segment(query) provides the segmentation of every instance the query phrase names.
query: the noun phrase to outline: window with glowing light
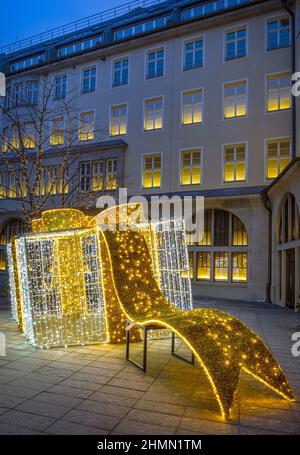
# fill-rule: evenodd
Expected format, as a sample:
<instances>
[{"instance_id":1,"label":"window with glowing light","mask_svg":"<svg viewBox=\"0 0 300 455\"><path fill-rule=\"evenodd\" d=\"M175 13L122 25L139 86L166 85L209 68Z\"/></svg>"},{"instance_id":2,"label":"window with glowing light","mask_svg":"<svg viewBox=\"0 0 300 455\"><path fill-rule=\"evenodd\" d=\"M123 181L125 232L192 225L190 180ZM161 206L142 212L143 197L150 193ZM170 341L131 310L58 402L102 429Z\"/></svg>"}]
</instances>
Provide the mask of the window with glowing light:
<instances>
[{"instance_id":1,"label":"window with glowing light","mask_svg":"<svg viewBox=\"0 0 300 455\"><path fill-rule=\"evenodd\" d=\"M214 283L212 282L235 283L247 283L248 257L248 237L246 228L240 219L235 215L227 211L219 209L206 209L204 212L204 230L202 239L195 243L192 243L192 238L187 237L188 244L190 245L189 251L190 255L190 267L194 267L194 254L196 259L196 273L194 276L195 281Z\"/></svg>"},{"instance_id":2,"label":"window with glowing light","mask_svg":"<svg viewBox=\"0 0 300 455\"><path fill-rule=\"evenodd\" d=\"M270 112L288 109L291 107L291 78L289 73L280 73L282 74L269 75L267 78L267 111Z\"/></svg>"},{"instance_id":3,"label":"window with glowing light","mask_svg":"<svg viewBox=\"0 0 300 455\"><path fill-rule=\"evenodd\" d=\"M123 105L112 106L111 108L110 123L110 135L112 136L116 136L123 135L127 134L127 104L121 104Z\"/></svg>"},{"instance_id":4,"label":"window with glowing light","mask_svg":"<svg viewBox=\"0 0 300 455\"><path fill-rule=\"evenodd\" d=\"M13 199L19 197L26 197L26 188L25 184L24 179L20 170L11 170L13 171L0 172L0 198L6 198Z\"/></svg>"},{"instance_id":5,"label":"window with glowing light","mask_svg":"<svg viewBox=\"0 0 300 455\"><path fill-rule=\"evenodd\" d=\"M198 38L200 39L186 41L184 44L184 70L188 70L201 67L203 66L203 59L204 45L203 38Z\"/></svg>"},{"instance_id":6,"label":"window with glowing light","mask_svg":"<svg viewBox=\"0 0 300 455\"><path fill-rule=\"evenodd\" d=\"M156 154L154 155L145 155L143 158L143 179L142 184L143 188L152 188L161 186L161 154Z\"/></svg>"},{"instance_id":7,"label":"window with glowing light","mask_svg":"<svg viewBox=\"0 0 300 455\"><path fill-rule=\"evenodd\" d=\"M196 90L191 90L183 92L182 97L182 114L181 119L182 125L186 125L202 123L203 119L203 89L194 89Z\"/></svg>"},{"instance_id":8,"label":"window with glowing light","mask_svg":"<svg viewBox=\"0 0 300 455\"><path fill-rule=\"evenodd\" d=\"M233 82L224 84L224 118L226 119L245 116L247 115L247 81L239 81L237 82Z\"/></svg>"},{"instance_id":9,"label":"window with glowing light","mask_svg":"<svg viewBox=\"0 0 300 455\"><path fill-rule=\"evenodd\" d=\"M106 162L106 189L109 190L115 190L117 187L117 159L108 159Z\"/></svg>"},{"instance_id":10,"label":"window with glowing light","mask_svg":"<svg viewBox=\"0 0 300 455\"><path fill-rule=\"evenodd\" d=\"M79 188L80 192L103 190L104 172L104 160L98 160L96 161L88 161L80 163L80 186Z\"/></svg>"},{"instance_id":11,"label":"window with glowing light","mask_svg":"<svg viewBox=\"0 0 300 455\"><path fill-rule=\"evenodd\" d=\"M60 145L64 144L65 134L65 130L64 119L65 118L61 117L60 118L56 118L51 120L51 130L50 141L51 145Z\"/></svg>"},{"instance_id":12,"label":"window with glowing light","mask_svg":"<svg viewBox=\"0 0 300 455\"><path fill-rule=\"evenodd\" d=\"M92 140L94 139L95 127L95 115L94 111L90 111L92 112L86 112L80 113L79 137L79 141L85 141Z\"/></svg>"},{"instance_id":13,"label":"window with glowing light","mask_svg":"<svg viewBox=\"0 0 300 455\"><path fill-rule=\"evenodd\" d=\"M190 279L193 280L194 276L194 253L193 251L189 251L188 253L189 263L190 275Z\"/></svg>"},{"instance_id":14,"label":"window with glowing light","mask_svg":"<svg viewBox=\"0 0 300 455\"><path fill-rule=\"evenodd\" d=\"M5 271L7 267L6 260L6 245L11 241L13 237L26 233L28 231L28 227L26 223L19 219L13 219L8 222L2 229L0 235L0 271Z\"/></svg>"},{"instance_id":15,"label":"window with glowing light","mask_svg":"<svg viewBox=\"0 0 300 455\"><path fill-rule=\"evenodd\" d=\"M201 182L201 154L203 150L199 149L187 150L181 152L181 185L185 185L200 184Z\"/></svg>"},{"instance_id":16,"label":"window with glowing light","mask_svg":"<svg viewBox=\"0 0 300 455\"><path fill-rule=\"evenodd\" d=\"M11 143L12 141L12 147L14 150L18 150L20 146L20 138L19 131L17 125L13 125L12 130L12 138Z\"/></svg>"},{"instance_id":17,"label":"window with glowing light","mask_svg":"<svg viewBox=\"0 0 300 455\"><path fill-rule=\"evenodd\" d=\"M290 139L282 139L278 140L271 140L267 141L267 158L266 156L267 162L267 179L273 179L277 177L284 169L290 161L291 151L291 143Z\"/></svg>"},{"instance_id":18,"label":"window with glowing light","mask_svg":"<svg viewBox=\"0 0 300 455\"><path fill-rule=\"evenodd\" d=\"M162 129L163 125L163 97L158 97L156 98L148 99L144 101L144 130L147 131L151 130Z\"/></svg>"},{"instance_id":19,"label":"window with glowing light","mask_svg":"<svg viewBox=\"0 0 300 455\"><path fill-rule=\"evenodd\" d=\"M24 147L27 149L33 149L35 146L35 127L33 123L29 122L24 124Z\"/></svg>"},{"instance_id":20,"label":"window with glowing light","mask_svg":"<svg viewBox=\"0 0 300 455\"><path fill-rule=\"evenodd\" d=\"M224 146L224 150L223 154L224 158L224 174L223 178L225 182L246 181L246 144L234 144L232 145L228 145Z\"/></svg>"},{"instance_id":21,"label":"window with glowing light","mask_svg":"<svg viewBox=\"0 0 300 455\"><path fill-rule=\"evenodd\" d=\"M2 131L2 152L7 152L9 149L9 129L8 127L4 127Z\"/></svg>"},{"instance_id":22,"label":"window with glowing light","mask_svg":"<svg viewBox=\"0 0 300 455\"><path fill-rule=\"evenodd\" d=\"M63 170L60 165L51 165L42 167L41 178L40 182L39 195L43 196L46 195L55 195L59 194L68 193L69 188L68 187L68 179L67 170Z\"/></svg>"}]
</instances>

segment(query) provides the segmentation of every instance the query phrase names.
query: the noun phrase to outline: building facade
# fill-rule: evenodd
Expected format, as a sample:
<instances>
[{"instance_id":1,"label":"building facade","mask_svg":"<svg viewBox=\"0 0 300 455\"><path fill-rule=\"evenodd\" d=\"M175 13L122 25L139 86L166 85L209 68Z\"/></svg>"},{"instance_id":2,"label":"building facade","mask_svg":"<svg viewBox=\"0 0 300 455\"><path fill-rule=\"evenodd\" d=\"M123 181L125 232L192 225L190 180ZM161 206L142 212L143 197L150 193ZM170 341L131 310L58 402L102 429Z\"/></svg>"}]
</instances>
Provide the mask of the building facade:
<instances>
[{"instance_id":1,"label":"building facade","mask_svg":"<svg viewBox=\"0 0 300 455\"><path fill-rule=\"evenodd\" d=\"M192 279L195 295L273 302L295 307L300 300L299 246L291 253L282 253L285 247L275 241L277 201L288 193L289 205L300 205L299 178L295 178L295 188L280 187L281 174L288 175L299 168L292 164L300 153L300 103L291 94L291 74L300 70L300 1L259 0L171 1L146 0L133 2L112 13L94 16L78 24L76 31L66 27L44 34L42 38L35 37L2 49L1 67L7 78L6 111L25 114L22 129L23 145L32 155L38 151L35 129L26 112L27 104L39 106L42 87L51 87L47 121L49 148L42 162L41 188L52 188L47 207L56 206L60 192L84 193L90 191L116 194L117 187L127 187L129 195L188 195L205 197L204 235L201 241L189 247ZM5 154L13 153L18 146L13 118L3 111L1 120L2 138L2 159L0 164L1 204L1 278L6 276L4 250L8 237L23 230L20 198L17 194L14 172L18 169L7 169ZM76 177L66 188L55 180L55 190L50 185L67 150L74 159L68 169ZM285 243L299 241L299 228L294 233ZM288 287L285 283L293 268L295 277ZM281 259L287 254L292 254L291 260ZM73 137L67 148L68 134Z\"/></svg>"}]
</instances>

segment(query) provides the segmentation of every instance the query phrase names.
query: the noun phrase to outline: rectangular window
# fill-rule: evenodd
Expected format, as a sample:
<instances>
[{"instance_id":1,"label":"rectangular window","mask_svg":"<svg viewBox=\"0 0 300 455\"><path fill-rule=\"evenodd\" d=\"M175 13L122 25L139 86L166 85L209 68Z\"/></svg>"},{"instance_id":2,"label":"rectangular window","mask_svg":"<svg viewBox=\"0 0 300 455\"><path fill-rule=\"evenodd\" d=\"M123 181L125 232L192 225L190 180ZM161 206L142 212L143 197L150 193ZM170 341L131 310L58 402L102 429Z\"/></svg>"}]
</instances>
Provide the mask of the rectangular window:
<instances>
[{"instance_id":1,"label":"rectangular window","mask_svg":"<svg viewBox=\"0 0 300 455\"><path fill-rule=\"evenodd\" d=\"M197 149L195 150L188 150L182 151L181 156L181 185L201 184L201 149Z\"/></svg>"},{"instance_id":2,"label":"rectangular window","mask_svg":"<svg viewBox=\"0 0 300 455\"><path fill-rule=\"evenodd\" d=\"M247 34L246 27L241 27L234 30L226 31L225 42L225 60L230 60L246 56L247 40Z\"/></svg>"},{"instance_id":3,"label":"rectangular window","mask_svg":"<svg viewBox=\"0 0 300 455\"><path fill-rule=\"evenodd\" d=\"M24 181L22 177L21 171L17 170L13 170L15 171L3 172L0 173L0 198L10 198L12 199L18 197L26 197L26 189Z\"/></svg>"},{"instance_id":4,"label":"rectangular window","mask_svg":"<svg viewBox=\"0 0 300 455\"><path fill-rule=\"evenodd\" d=\"M269 75L267 78L267 111L270 112L288 109L291 107L291 79L289 73L281 73L283 74Z\"/></svg>"},{"instance_id":5,"label":"rectangular window","mask_svg":"<svg viewBox=\"0 0 300 455\"><path fill-rule=\"evenodd\" d=\"M66 97L67 89L67 74L63 74L55 77L54 90L54 99L59 100L59 99L63 99Z\"/></svg>"},{"instance_id":6,"label":"rectangular window","mask_svg":"<svg viewBox=\"0 0 300 455\"><path fill-rule=\"evenodd\" d=\"M244 116L247 114L247 85L246 81L238 81L240 82L226 83L224 86L224 119Z\"/></svg>"},{"instance_id":7,"label":"rectangular window","mask_svg":"<svg viewBox=\"0 0 300 455\"><path fill-rule=\"evenodd\" d=\"M8 87L6 90L6 99L5 104L6 110L9 110L11 106L11 100L12 92L11 87Z\"/></svg>"},{"instance_id":8,"label":"rectangular window","mask_svg":"<svg viewBox=\"0 0 300 455\"><path fill-rule=\"evenodd\" d=\"M113 62L113 86L119 86L128 84L128 75L129 63L128 58L124 58Z\"/></svg>"},{"instance_id":9,"label":"rectangular window","mask_svg":"<svg viewBox=\"0 0 300 455\"><path fill-rule=\"evenodd\" d=\"M248 238L246 229L244 225L240 220L239 218L234 215L232 215L232 245L235 246L244 246L248 245Z\"/></svg>"},{"instance_id":10,"label":"rectangular window","mask_svg":"<svg viewBox=\"0 0 300 455\"><path fill-rule=\"evenodd\" d=\"M111 108L110 129L110 135L112 136L125 135L127 132L127 104L121 104L123 105L113 106Z\"/></svg>"},{"instance_id":11,"label":"rectangular window","mask_svg":"<svg viewBox=\"0 0 300 455\"><path fill-rule=\"evenodd\" d=\"M211 271L210 273L211 267L211 253L209 252L197 252L197 280L202 281L210 281L211 277Z\"/></svg>"},{"instance_id":12,"label":"rectangular window","mask_svg":"<svg viewBox=\"0 0 300 455\"><path fill-rule=\"evenodd\" d=\"M290 153L291 143L289 139L283 139L281 140L272 140L267 142L267 178L270 179L276 178L284 169L290 161Z\"/></svg>"},{"instance_id":13,"label":"rectangular window","mask_svg":"<svg viewBox=\"0 0 300 455\"><path fill-rule=\"evenodd\" d=\"M2 131L2 152L7 152L9 148L9 129L8 127L4 127Z\"/></svg>"},{"instance_id":14,"label":"rectangular window","mask_svg":"<svg viewBox=\"0 0 300 455\"><path fill-rule=\"evenodd\" d=\"M91 112L84 112L80 114L79 140L82 141L93 140L94 138L95 126L95 114L92 110Z\"/></svg>"},{"instance_id":15,"label":"rectangular window","mask_svg":"<svg viewBox=\"0 0 300 455\"><path fill-rule=\"evenodd\" d=\"M82 91L82 93L87 93L94 92L96 88L96 67L91 67L93 68L84 69L83 72Z\"/></svg>"},{"instance_id":16,"label":"rectangular window","mask_svg":"<svg viewBox=\"0 0 300 455\"><path fill-rule=\"evenodd\" d=\"M35 146L35 135L34 124L32 123L25 123L24 128L24 147L27 149L33 149Z\"/></svg>"},{"instance_id":17,"label":"rectangular window","mask_svg":"<svg viewBox=\"0 0 300 455\"><path fill-rule=\"evenodd\" d=\"M198 241L198 245L201 246L211 246L212 244L212 209L208 209L204 211L204 228L203 237Z\"/></svg>"},{"instance_id":18,"label":"rectangular window","mask_svg":"<svg viewBox=\"0 0 300 455\"><path fill-rule=\"evenodd\" d=\"M21 83L15 85L15 90L14 105L16 106L20 106L23 102L23 84Z\"/></svg>"},{"instance_id":19,"label":"rectangular window","mask_svg":"<svg viewBox=\"0 0 300 455\"><path fill-rule=\"evenodd\" d=\"M143 188L147 188L160 187L161 183L161 157L160 153L155 155L147 155L143 157L143 180L142 184Z\"/></svg>"},{"instance_id":20,"label":"rectangular window","mask_svg":"<svg viewBox=\"0 0 300 455\"><path fill-rule=\"evenodd\" d=\"M20 140L18 128L16 125L13 125L12 130L12 146L14 150L18 150L20 146Z\"/></svg>"},{"instance_id":21,"label":"rectangular window","mask_svg":"<svg viewBox=\"0 0 300 455\"><path fill-rule=\"evenodd\" d=\"M245 181L246 179L246 144L238 144L236 145L226 145L224 148L224 182Z\"/></svg>"},{"instance_id":22,"label":"rectangular window","mask_svg":"<svg viewBox=\"0 0 300 455\"><path fill-rule=\"evenodd\" d=\"M182 93L182 125L186 125L193 124L202 123L203 119L203 93L202 89L197 89L188 91Z\"/></svg>"},{"instance_id":23,"label":"rectangular window","mask_svg":"<svg viewBox=\"0 0 300 455\"><path fill-rule=\"evenodd\" d=\"M93 191L99 191L103 189L104 169L104 160L96 160L98 161L93 161L92 167L92 187Z\"/></svg>"},{"instance_id":24,"label":"rectangular window","mask_svg":"<svg viewBox=\"0 0 300 455\"><path fill-rule=\"evenodd\" d=\"M214 281L220 282L224 282L228 281L228 252L215 252L214 255Z\"/></svg>"},{"instance_id":25,"label":"rectangular window","mask_svg":"<svg viewBox=\"0 0 300 455\"><path fill-rule=\"evenodd\" d=\"M146 78L149 79L158 77L163 76L164 72L164 49L160 49L156 50L152 50L147 52L147 67Z\"/></svg>"},{"instance_id":26,"label":"rectangular window","mask_svg":"<svg viewBox=\"0 0 300 455\"><path fill-rule=\"evenodd\" d=\"M270 50L286 47L290 45L290 21L288 17L277 19L272 19L268 20L267 25L267 49Z\"/></svg>"},{"instance_id":27,"label":"rectangular window","mask_svg":"<svg viewBox=\"0 0 300 455\"><path fill-rule=\"evenodd\" d=\"M60 145L64 144L64 136L65 132L64 123L64 118L60 117L62 118L56 118L51 120L51 130L50 141L51 145Z\"/></svg>"},{"instance_id":28,"label":"rectangular window","mask_svg":"<svg viewBox=\"0 0 300 455\"><path fill-rule=\"evenodd\" d=\"M243 252L244 253L232 253L232 282L247 282L247 253Z\"/></svg>"},{"instance_id":29,"label":"rectangular window","mask_svg":"<svg viewBox=\"0 0 300 455\"><path fill-rule=\"evenodd\" d=\"M203 38L195 40L189 41L184 43L184 70L188 70L201 67L203 66L203 47L204 49Z\"/></svg>"},{"instance_id":30,"label":"rectangular window","mask_svg":"<svg viewBox=\"0 0 300 455\"><path fill-rule=\"evenodd\" d=\"M144 130L146 131L158 129L161 129L163 125L163 100L162 96L157 98L153 98L144 101Z\"/></svg>"},{"instance_id":31,"label":"rectangular window","mask_svg":"<svg viewBox=\"0 0 300 455\"><path fill-rule=\"evenodd\" d=\"M225 247L229 246L229 212L222 210L216 210L218 209L214 210L214 246L221 247L219 246Z\"/></svg>"},{"instance_id":32,"label":"rectangular window","mask_svg":"<svg viewBox=\"0 0 300 455\"><path fill-rule=\"evenodd\" d=\"M68 193L68 181L67 172L64 173L66 175L62 175L63 173L60 166L54 165L50 165L52 166L47 166L42 168L41 180L40 193L41 196L48 195L55 195L64 193Z\"/></svg>"},{"instance_id":33,"label":"rectangular window","mask_svg":"<svg viewBox=\"0 0 300 455\"><path fill-rule=\"evenodd\" d=\"M188 253L189 261L190 279L193 280L194 276L194 253L193 251L189 251Z\"/></svg>"},{"instance_id":34,"label":"rectangular window","mask_svg":"<svg viewBox=\"0 0 300 455\"><path fill-rule=\"evenodd\" d=\"M115 190L117 187L117 159L108 159L106 163L106 189L111 190Z\"/></svg>"},{"instance_id":35,"label":"rectangular window","mask_svg":"<svg viewBox=\"0 0 300 455\"><path fill-rule=\"evenodd\" d=\"M38 103L39 85L40 84L36 81L32 81L34 82L27 82L27 104L32 105L37 105Z\"/></svg>"},{"instance_id":36,"label":"rectangular window","mask_svg":"<svg viewBox=\"0 0 300 455\"><path fill-rule=\"evenodd\" d=\"M96 161L89 161L80 163L80 189L79 187L80 192L95 191L99 191L103 189L104 173L104 160L98 160Z\"/></svg>"}]
</instances>

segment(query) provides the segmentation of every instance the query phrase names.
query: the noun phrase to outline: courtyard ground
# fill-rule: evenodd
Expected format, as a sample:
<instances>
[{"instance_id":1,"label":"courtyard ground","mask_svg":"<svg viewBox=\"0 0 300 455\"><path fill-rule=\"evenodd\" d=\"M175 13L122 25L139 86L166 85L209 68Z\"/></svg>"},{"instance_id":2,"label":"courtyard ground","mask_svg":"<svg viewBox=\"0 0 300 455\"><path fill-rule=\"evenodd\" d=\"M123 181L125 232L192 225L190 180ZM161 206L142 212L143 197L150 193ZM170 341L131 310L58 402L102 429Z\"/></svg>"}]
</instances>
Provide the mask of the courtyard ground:
<instances>
[{"instance_id":1,"label":"courtyard ground","mask_svg":"<svg viewBox=\"0 0 300 455\"><path fill-rule=\"evenodd\" d=\"M7 357L0 357L0 434L158 434L180 435L195 434L300 434L300 357L293 357L291 353L291 334L300 331L300 314L276 306L259 303L205 300L195 297L195 306L208 306L228 311L242 320L267 342L284 370L297 396L297 403L287 402L243 372L230 421L224 422L220 416L218 406L206 377L200 367L190 365L170 356L170 339L149 341L148 374L142 373L124 360L125 347L110 345L87 346L64 349L37 350L28 343L12 321L9 311L0 309L0 331L7 335ZM132 346L132 354L137 360L141 349L141 344ZM179 352L189 354L178 342Z\"/></svg>"}]
</instances>

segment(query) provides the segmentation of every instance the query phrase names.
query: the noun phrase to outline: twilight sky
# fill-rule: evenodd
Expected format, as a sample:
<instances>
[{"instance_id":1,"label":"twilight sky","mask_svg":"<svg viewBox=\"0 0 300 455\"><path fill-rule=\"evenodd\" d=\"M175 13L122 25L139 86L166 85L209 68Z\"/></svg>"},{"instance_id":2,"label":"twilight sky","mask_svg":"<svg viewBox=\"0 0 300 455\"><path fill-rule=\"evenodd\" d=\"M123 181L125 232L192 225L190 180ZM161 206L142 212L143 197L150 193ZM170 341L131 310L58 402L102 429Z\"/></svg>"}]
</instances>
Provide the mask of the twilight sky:
<instances>
[{"instance_id":1,"label":"twilight sky","mask_svg":"<svg viewBox=\"0 0 300 455\"><path fill-rule=\"evenodd\" d=\"M0 46L12 43L16 41L47 30L108 9L127 3L127 0L1 0L1 7Z\"/></svg>"}]
</instances>

